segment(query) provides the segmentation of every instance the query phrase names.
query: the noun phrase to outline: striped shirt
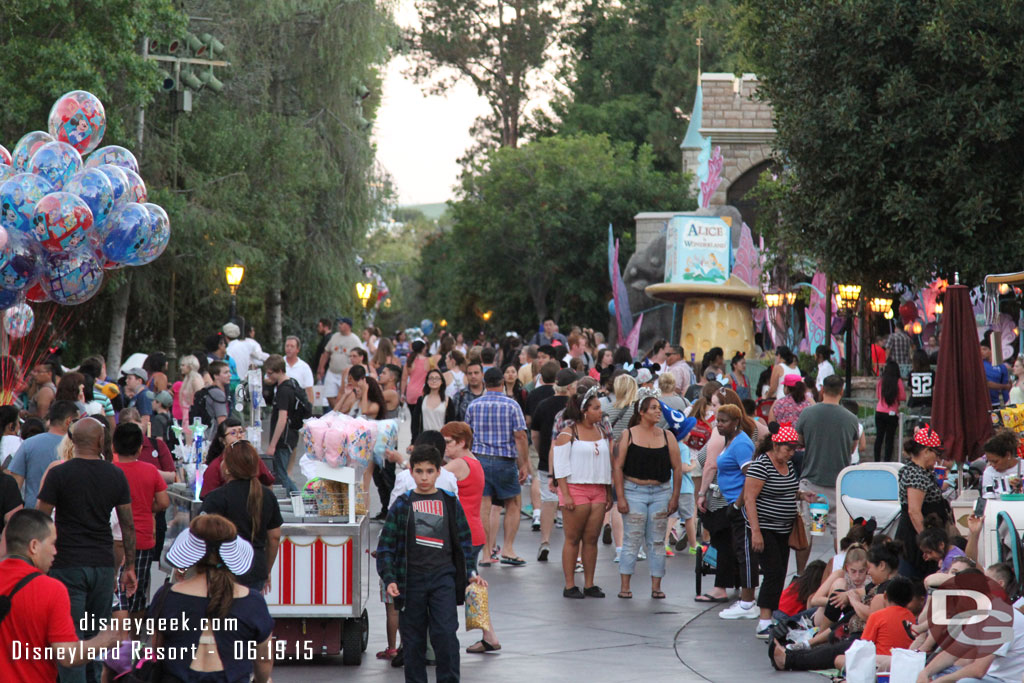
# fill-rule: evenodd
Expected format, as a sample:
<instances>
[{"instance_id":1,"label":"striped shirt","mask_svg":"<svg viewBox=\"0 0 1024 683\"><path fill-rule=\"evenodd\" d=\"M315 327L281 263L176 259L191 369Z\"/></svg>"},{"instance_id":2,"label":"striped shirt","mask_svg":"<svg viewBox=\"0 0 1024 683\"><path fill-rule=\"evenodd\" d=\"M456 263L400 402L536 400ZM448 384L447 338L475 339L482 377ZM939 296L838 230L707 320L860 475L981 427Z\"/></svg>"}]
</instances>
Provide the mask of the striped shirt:
<instances>
[{"instance_id":1,"label":"striped shirt","mask_svg":"<svg viewBox=\"0 0 1024 683\"><path fill-rule=\"evenodd\" d=\"M759 525L760 529L784 533L790 533L793 521L797 514L796 499L798 488L798 481L791 462L786 463L788 471L785 475L779 473L767 454L762 454L749 463L745 470L746 477L763 481L764 485L756 500L756 506Z\"/></svg>"}]
</instances>

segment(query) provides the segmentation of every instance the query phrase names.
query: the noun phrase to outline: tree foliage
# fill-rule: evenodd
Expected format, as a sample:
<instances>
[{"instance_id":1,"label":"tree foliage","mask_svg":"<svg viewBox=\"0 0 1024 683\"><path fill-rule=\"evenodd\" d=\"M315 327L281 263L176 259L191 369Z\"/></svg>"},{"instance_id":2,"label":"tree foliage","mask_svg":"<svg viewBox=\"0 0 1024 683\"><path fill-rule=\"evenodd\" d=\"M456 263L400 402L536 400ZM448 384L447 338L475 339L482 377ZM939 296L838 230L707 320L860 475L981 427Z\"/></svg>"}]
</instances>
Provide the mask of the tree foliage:
<instances>
[{"instance_id":1,"label":"tree foliage","mask_svg":"<svg viewBox=\"0 0 1024 683\"><path fill-rule=\"evenodd\" d=\"M5 16L5 68L13 52L26 77L0 82L0 96L21 108L0 108L0 126L6 136L44 126L47 109L59 93L76 88L93 90L115 115L104 141L138 150L133 136L136 105L147 103L144 147L138 155L152 200L167 208L173 235L166 253L151 265L130 270L132 283L126 351L165 349L172 326L179 350L191 350L226 321L228 303L223 267L239 259L246 265L246 277L238 293L239 313L255 325L266 342L278 331L310 334L315 318L357 310L352 284L359 273L354 258L370 227L381 219L390 187L377 168L367 126L379 102L380 68L396 35L387 6L367 0L187 0L183 10L194 17L187 25L195 34L210 32L227 46L231 67L216 70L225 87L219 94L204 89L195 96L191 113L173 113L166 95L157 96L157 66L135 55L142 35L161 37L181 35L187 19L169 10L179 4L170 0L103 1L78 3L19 0ZM100 296L79 308L82 322L71 357L103 349L115 296L126 275L112 276ZM30 96L39 101L31 107L23 104ZM361 85L371 92L361 101Z\"/></svg>"},{"instance_id":2,"label":"tree foliage","mask_svg":"<svg viewBox=\"0 0 1024 683\"><path fill-rule=\"evenodd\" d=\"M491 107L491 115L478 122L474 129L479 139L487 141L495 138L500 146L517 147L521 136L520 125L527 106L538 90L537 75L549 61L548 49L557 37L566 0L418 0L420 27L407 35L412 55L417 61L413 74L418 80L431 83L431 93L444 92L462 78L469 80Z\"/></svg>"},{"instance_id":3,"label":"tree foliage","mask_svg":"<svg viewBox=\"0 0 1024 683\"><path fill-rule=\"evenodd\" d=\"M701 65L704 71L732 70L740 67L731 26L735 13L734 0L624 0L615 3L589 0L577 6L559 41L566 55L560 76L569 88L552 99L552 121L539 116L538 129L549 134L606 133L614 140L630 141L635 145L649 144L654 149L656 168L666 171L679 171L681 161L679 146L686 130L696 88L698 68L698 29L703 40Z\"/></svg>"},{"instance_id":4,"label":"tree foliage","mask_svg":"<svg viewBox=\"0 0 1024 683\"><path fill-rule=\"evenodd\" d=\"M937 273L951 275L955 270L976 283L985 272L1020 270L1024 245L1013 238L1024 218L1024 156L1011 151L1024 134L1024 13L1017 2L978 0L862 0L844 3L817 0L746 0L745 32L749 54L761 79L761 94L775 109L778 154L788 170L763 194L780 220L767 228L777 250L804 252L834 277L871 285L878 281L923 282Z\"/></svg>"},{"instance_id":5,"label":"tree foliage","mask_svg":"<svg viewBox=\"0 0 1024 683\"><path fill-rule=\"evenodd\" d=\"M452 229L437 234L422 253L422 281L433 317L446 318L464 329L480 324L480 314L493 310L491 324L500 329L531 329L546 315L571 312L574 321L598 324L607 318L606 303L610 295L607 262L607 234L609 223L623 240L623 254L634 248L633 221L636 212L692 208L679 183L653 169L653 152L646 145L635 151L630 143L613 143L605 136L547 137L517 149L503 148L476 162L464 176L457 201L451 204Z\"/></svg>"}]
</instances>

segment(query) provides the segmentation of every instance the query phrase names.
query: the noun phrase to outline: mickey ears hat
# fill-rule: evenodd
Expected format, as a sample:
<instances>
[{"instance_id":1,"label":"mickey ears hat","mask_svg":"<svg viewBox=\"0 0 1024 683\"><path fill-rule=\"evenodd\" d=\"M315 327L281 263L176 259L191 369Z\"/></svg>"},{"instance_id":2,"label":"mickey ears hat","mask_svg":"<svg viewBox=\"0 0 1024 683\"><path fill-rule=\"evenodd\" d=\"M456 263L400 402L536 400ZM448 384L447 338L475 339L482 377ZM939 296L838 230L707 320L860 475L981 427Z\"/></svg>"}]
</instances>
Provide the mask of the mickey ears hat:
<instances>
[{"instance_id":1,"label":"mickey ears hat","mask_svg":"<svg viewBox=\"0 0 1024 683\"><path fill-rule=\"evenodd\" d=\"M196 564L206 555L207 545L204 540L192 534L190 529L186 529L178 535L167 553L167 560L171 565L180 569L186 569ZM219 547L219 555L224 565L236 576L240 576L248 572L252 565L253 553L252 545L243 538L237 536L231 541L221 543Z\"/></svg>"},{"instance_id":2,"label":"mickey ears hat","mask_svg":"<svg viewBox=\"0 0 1024 683\"><path fill-rule=\"evenodd\" d=\"M916 443L928 448L935 449L942 449L942 441L939 435L932 428L929 423L915 431L913 439Z\"/></svg>"},{"instance_id":3,"label":"mickey ears hat","mask_svg":"<svg viewBox=\"0 0 1024 683\"><path fill-rule=\"evenodd\" d=\"M800 439L799 435L793 427L791 423L786 423L778 424L773 422L769 427L772 434L771 440L775 443L798 443Z\"/></svg>"}]
</instances>

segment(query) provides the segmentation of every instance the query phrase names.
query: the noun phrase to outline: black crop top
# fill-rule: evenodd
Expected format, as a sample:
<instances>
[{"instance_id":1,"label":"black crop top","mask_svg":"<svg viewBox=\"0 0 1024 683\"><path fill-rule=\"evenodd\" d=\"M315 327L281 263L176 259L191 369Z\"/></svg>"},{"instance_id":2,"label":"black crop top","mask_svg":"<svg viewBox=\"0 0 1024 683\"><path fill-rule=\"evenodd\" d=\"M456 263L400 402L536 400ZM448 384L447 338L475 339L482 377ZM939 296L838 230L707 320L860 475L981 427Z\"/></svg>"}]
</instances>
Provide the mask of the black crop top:
<instances>
[{"instance_id":1,"label":"black crop top","mask_svg":"<svg viewBox=\"0 0 1024 683\"><path fill-rule=\"evenodd\" d=\"M670 480L672 470L667 439L663 446L656 448L642 447L633 442L631 430L625 430L630 440L623 466L623 475L637 480L651 480L665 483Z\"/></svg>"}]
</instances>

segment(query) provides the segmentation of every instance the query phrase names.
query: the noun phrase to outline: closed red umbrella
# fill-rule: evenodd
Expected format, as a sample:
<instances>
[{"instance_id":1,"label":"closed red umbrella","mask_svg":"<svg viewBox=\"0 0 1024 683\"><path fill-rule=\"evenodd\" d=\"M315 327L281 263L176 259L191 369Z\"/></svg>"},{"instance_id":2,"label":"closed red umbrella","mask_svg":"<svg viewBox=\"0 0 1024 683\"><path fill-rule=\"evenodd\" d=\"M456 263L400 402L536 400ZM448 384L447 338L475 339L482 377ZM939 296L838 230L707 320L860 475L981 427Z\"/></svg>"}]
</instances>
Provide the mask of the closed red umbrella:
<instances>
[{"instance_id":1,"label":"closed red umbrella","mask_svg":"<svg viewBox=\"0 0 1024 683\"><path fill-rule=\"evenodd\" d=\"M932 424L943 440L946 453L958 462L969 461L981 456L984 442L991 436L992 425L989 413L989 394L981 357L977 326L967 286L950 285L945 293L944 310L932 411Z\"/></svg>"}]
</instances>

